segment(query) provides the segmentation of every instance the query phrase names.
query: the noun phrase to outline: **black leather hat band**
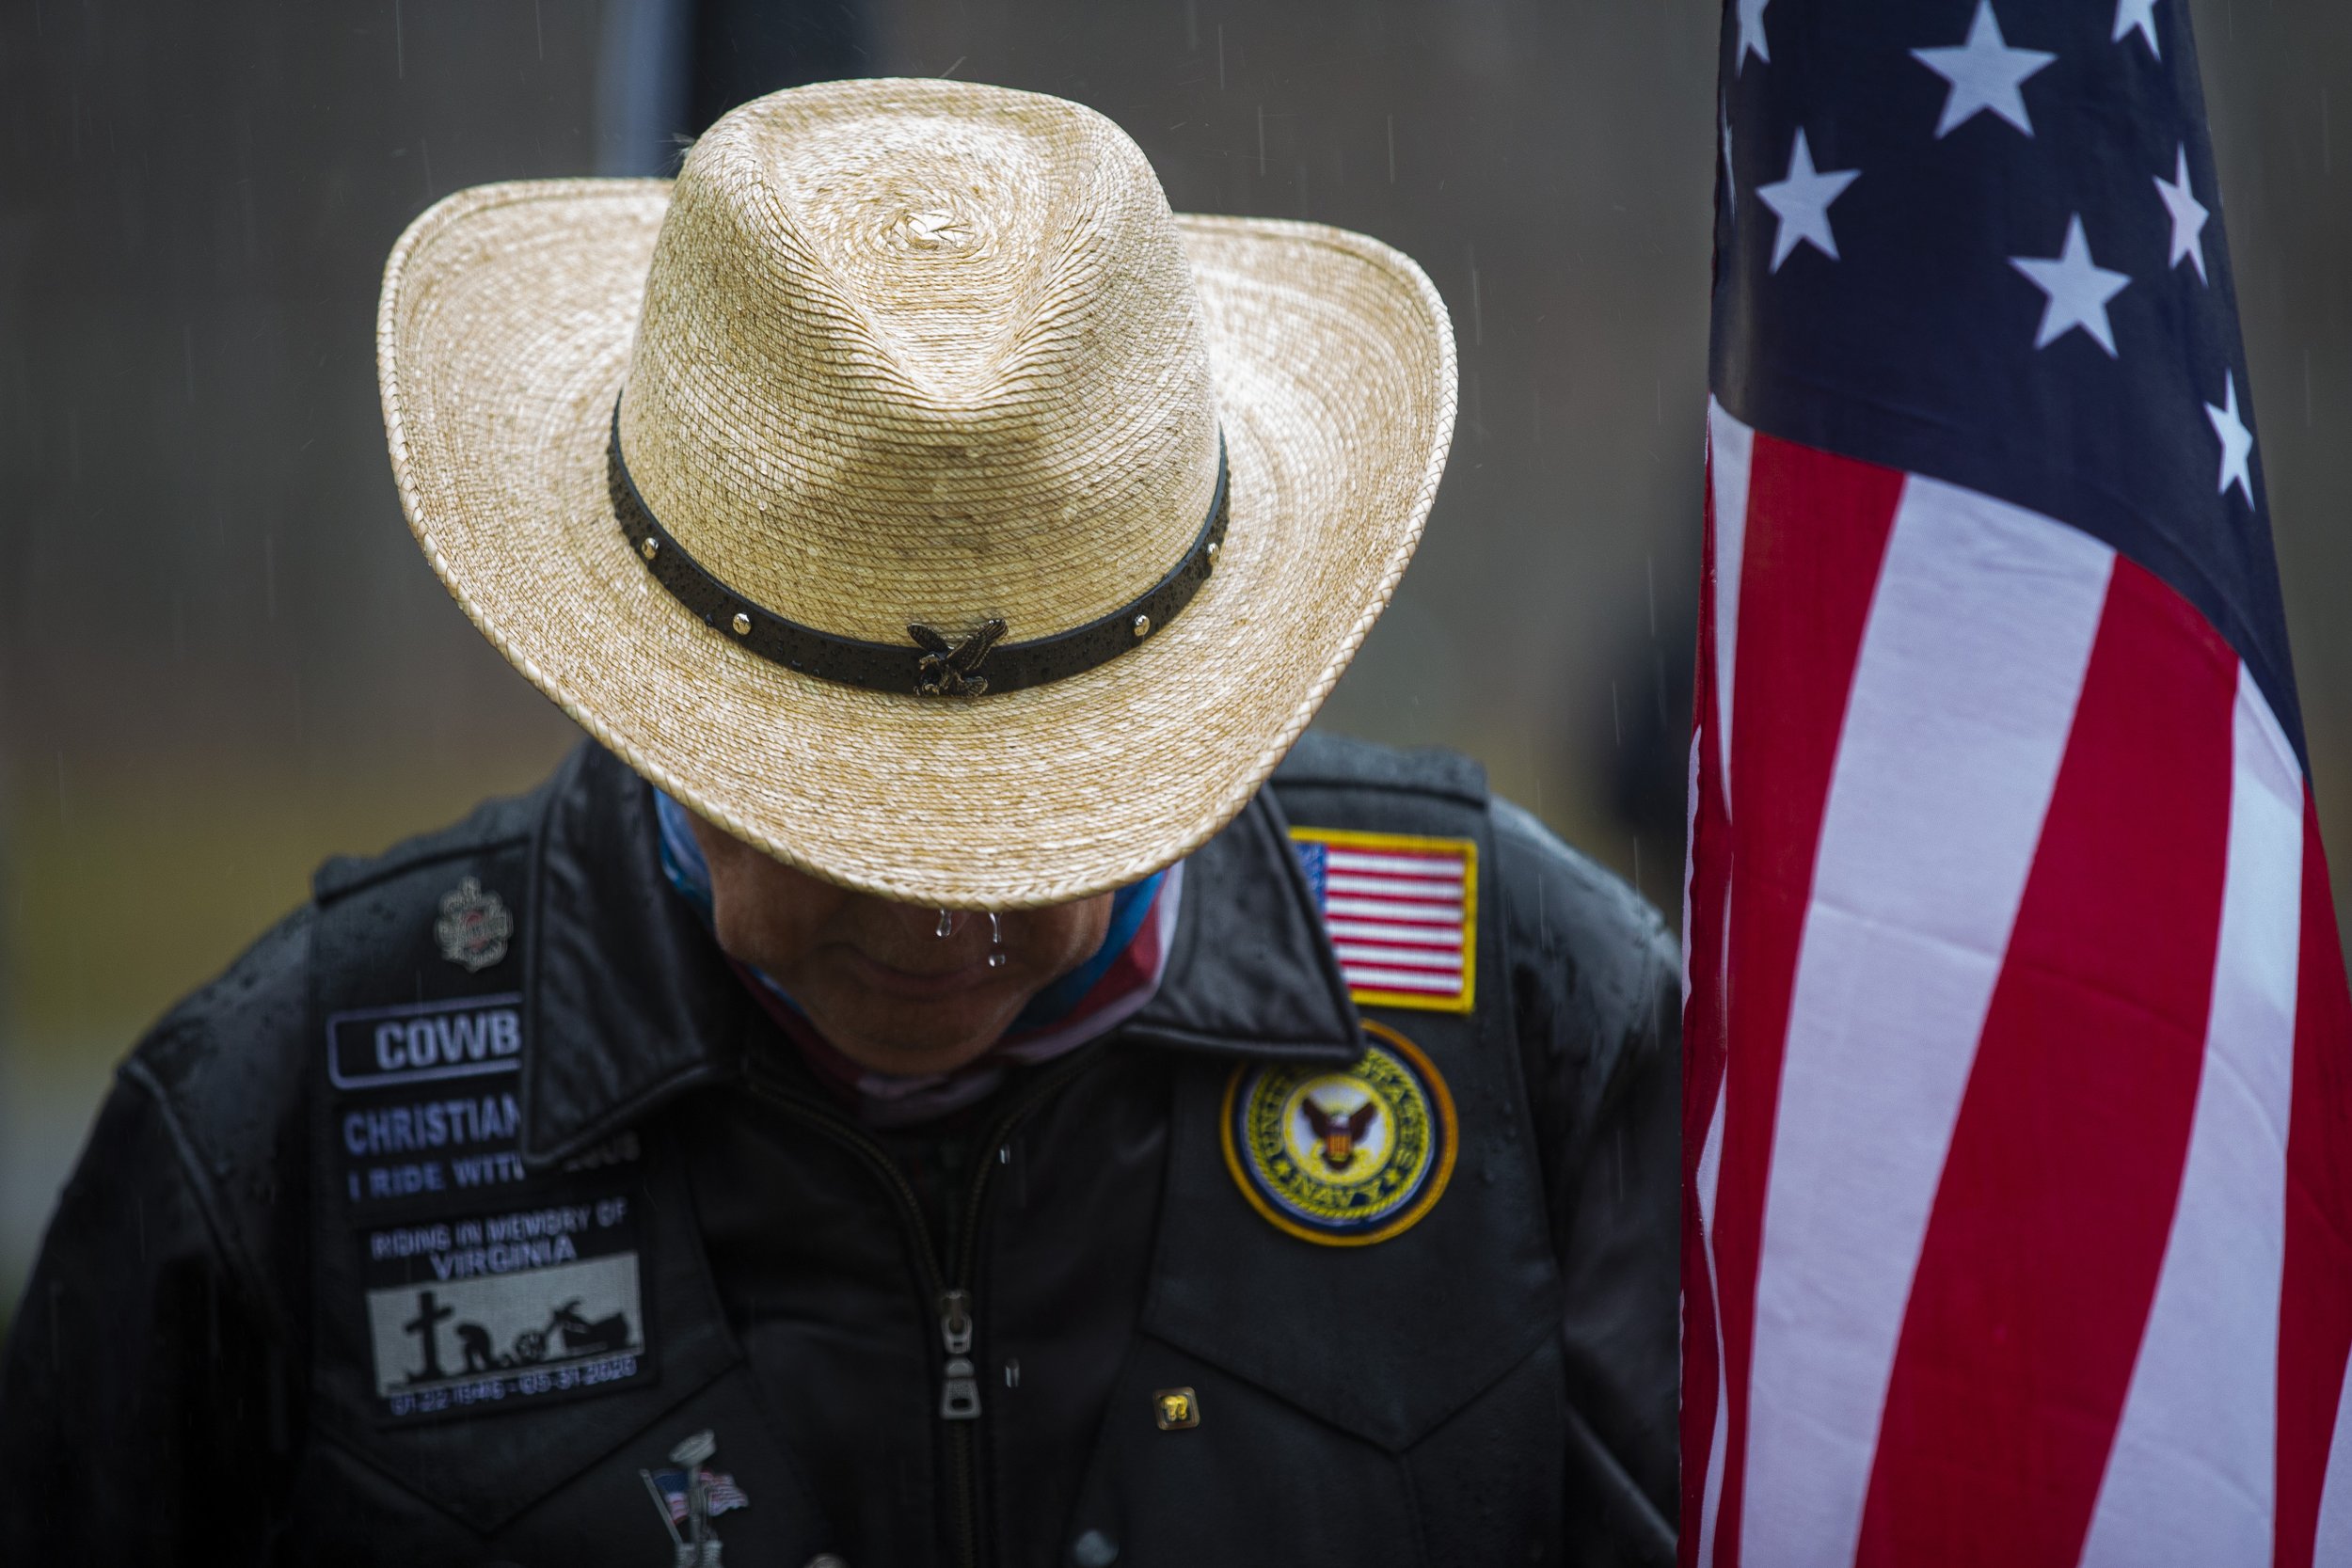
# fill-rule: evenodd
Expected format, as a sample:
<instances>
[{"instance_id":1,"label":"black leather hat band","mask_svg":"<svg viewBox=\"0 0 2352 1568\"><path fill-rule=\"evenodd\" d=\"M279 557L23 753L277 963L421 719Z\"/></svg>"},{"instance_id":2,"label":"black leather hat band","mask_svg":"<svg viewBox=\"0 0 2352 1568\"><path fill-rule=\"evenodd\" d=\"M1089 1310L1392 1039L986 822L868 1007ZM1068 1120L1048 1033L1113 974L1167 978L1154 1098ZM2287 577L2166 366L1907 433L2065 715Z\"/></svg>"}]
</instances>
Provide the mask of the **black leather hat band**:
<instances>
[{"instance_id":1,"label":"black leather hat band","mask_svg":"<svg viewBox=\"0 0 2352 1568\"><path fill-rule=\"evenodd\" d=\"M1183 610L1211 573L1229 521L1229 491L1225 449L1220 433L1217 480L1207 514L1188 550L1152 589L1118 610L1070 630L1027 641L1002 641L1012 630L1001 617L984 616L977 625L948 627L910 625L908 644L889 644L839 636L787 620L736 591L692 559L653 515L635 485L622 453L616 404L609 450L609 484L612 508L634 550L659 582L701 620L759 656L801 673L871 689L931 696L975 696L1043 685L1095 668L1158 634Z\"/></svg>"}]
</instances>

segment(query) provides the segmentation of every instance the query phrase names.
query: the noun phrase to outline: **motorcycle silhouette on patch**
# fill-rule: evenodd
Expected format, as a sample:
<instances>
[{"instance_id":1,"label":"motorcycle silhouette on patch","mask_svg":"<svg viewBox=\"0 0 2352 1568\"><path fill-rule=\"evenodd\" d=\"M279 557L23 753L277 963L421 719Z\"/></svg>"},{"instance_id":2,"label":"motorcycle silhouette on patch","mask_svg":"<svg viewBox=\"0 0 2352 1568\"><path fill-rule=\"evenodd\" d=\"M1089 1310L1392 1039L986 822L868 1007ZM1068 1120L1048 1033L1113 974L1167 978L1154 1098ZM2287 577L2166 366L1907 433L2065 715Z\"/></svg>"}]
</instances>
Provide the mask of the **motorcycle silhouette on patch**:
<instances>
[{"instance_id":1,"label":"motorcycle silhouette on patch","mask_svg":"<svg viewBox=\"0 0 2352 1568\"><path fill-rule=\"evenodd\" d=\"M472 1375L626 1350L633 1343L627 1313L618 1311L594 1320L583 1314L581 1298L572 1298L553 1307L545 1325L522 1330L516 1337L509 1353L497 1353L491 1333L479 1323L459 1322L452 1325L462 1353L464 1375ZM426 1366L411 1375L411 1382L445 1376L427 1338ZM420 1321L431 1322L429 1303Z\"/></svg>"},{"instance_id":2,"label":"motorcycle silhouette on patch","mask_svg":"<svg viewBox=\"0 0 2352 1568\"><path fill-rule=\"evenodd\" d=\"M553 1308L547 1327L522 1331L516 1338L510 1365L533 1364L547 1358L550 1342L560 1336L564 1358L626 1350L632 1341L627 1315L619 1311L593 1321L580 1313L580 1298L573 1298Z\"/></svg>"}]
</instances>

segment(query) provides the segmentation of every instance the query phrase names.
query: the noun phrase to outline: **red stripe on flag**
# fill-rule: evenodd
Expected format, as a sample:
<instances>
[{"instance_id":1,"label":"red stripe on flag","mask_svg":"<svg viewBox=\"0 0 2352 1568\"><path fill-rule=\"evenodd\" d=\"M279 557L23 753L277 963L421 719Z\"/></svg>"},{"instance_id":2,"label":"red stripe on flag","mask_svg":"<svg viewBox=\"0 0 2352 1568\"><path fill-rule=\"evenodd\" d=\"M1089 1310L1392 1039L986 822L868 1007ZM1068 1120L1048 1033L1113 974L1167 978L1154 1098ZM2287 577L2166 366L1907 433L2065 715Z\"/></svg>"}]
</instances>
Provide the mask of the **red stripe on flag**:
<instances>
[{"instance_id":1,"label":"red stripe on flag","mask_svg":"<svg viewBox=\"0 0 2352 1568\"><path fill-rule=\"evenodd\" d=\"M1792 979L1807 907L1821 818L1864 627L1903 483L1901 473L1784 442L1759 433L1754 437L1731 699L1731 800L1722 859L1738 890L1730 911L1728 974L1739 977L1725 1006L1725 1116L1715 1250L1728 1398L1725 1471L1719 1507L1716 1562L1729 1568L1738 1562L1757 1256ZM1716 972L1702 969L1696 986L1713 985Z\"/></svg>"},{"instance_id":2,"label":"red stripe on flag","mask_svg":"<svg viewBox=\"0 0 2352 1568\"><path fill-rule=\"evenodd\" d=\"M2078 1558L2153 1296L2174 1209L2204 1048L2228 842L2237 659L2193 608L2142 568L2118 561L2030 875L1985 1022L1919 1259L1887 1393L1855 1562L1894 1565L1950 1559L2060 1568Z\"/></svg>"},{"instance_id":3,"label":"red stripe on flag","mask_svg":"<svg viewBox=\"0 0 2352 1568\"><path fill-rule=\"evenodd\" d=\"M2287 1166L2285 1233L2278 1380L2278 1476L2275 1561L2279 1568L2312 1568L2316 1528L2333 1437L2346 1360L2352 1346L2352 1011L2318 822L2307 790L2304 819L2301 933Z\"/></svg>"}]
</instances>

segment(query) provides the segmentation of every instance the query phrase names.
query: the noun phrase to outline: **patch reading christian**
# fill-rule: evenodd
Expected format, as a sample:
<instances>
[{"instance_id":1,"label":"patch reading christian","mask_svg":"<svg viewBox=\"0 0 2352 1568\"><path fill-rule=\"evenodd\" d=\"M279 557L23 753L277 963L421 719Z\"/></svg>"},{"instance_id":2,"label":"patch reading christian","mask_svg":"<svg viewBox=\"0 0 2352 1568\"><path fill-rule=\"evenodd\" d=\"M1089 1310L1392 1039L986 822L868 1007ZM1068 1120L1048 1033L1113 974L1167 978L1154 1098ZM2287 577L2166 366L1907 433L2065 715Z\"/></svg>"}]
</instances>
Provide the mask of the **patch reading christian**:
<instances>
[{"instance_id":1,"label":"patch reading christian","mask_svg":"<svg viewBox=\"0 0 2352 1568\"><path fill-rule=\"evenodd\" d=\"M626 1193L364 1230L367 1326L379 1416L395 1420L498 1408L637 1385L652 1377L640 1261L639 1196Z\"/></svg>"},{"instance_id":2,"label":"patch reading christian","mask_svg":"<svg viewBox=\"0 0 2352 1568\"><path fill-rule=\"evenodd\" d=\"M1294 827L1289 834L1353 997L1359 1004L1466 1013L1473 1006L1477 876L1476 844L1470 840Z\"/></svg>"},{"instance_id":3,"label":"patch reading christian","mask_svg":"<svg viewBox=\"0 0 2352 1568\"><path fill-rule=\"evenodd\" d=\"M1220 1127L1225 1157L1241 1193L1260 1214L1284 1232L1323 1245L1354 1246L1386 1241L1416 1224L1443 1195L1456 1156L1456 1128L1451 1095L1429 1059L1400 1033L1367 1020L1368 1051L1355 1065L1339 1071L1274 1065L1238 1068L1228 1086Z\"/></svg>"},{"instance_id":4,"label":"patch reading christian","mask_svg":"<svg viewBox=\"0 0 2352 1568\"><path fill-rule=\"evenodd\" d=\"M443 1002L339 1012L328 1017L329 1077L334 1086L345 1091L514 1073L521 1057L520 995L510 993Z\"/></svg>"},{"instance_id":5,"label":"patch reading christian","mask_svg":"<svg viewBox=\"0 0 2352 1568\"><path fill-rule=\"evenodd\" d=\"M334 1120L346 1198L356 1206L421 1196L519 1184L529 1176L519 1152L520 1108L513 1086L502 1083L487 1088L453 1085L447 1093L347 1097L338 1102Z\"/></svg>"}]
</instances>

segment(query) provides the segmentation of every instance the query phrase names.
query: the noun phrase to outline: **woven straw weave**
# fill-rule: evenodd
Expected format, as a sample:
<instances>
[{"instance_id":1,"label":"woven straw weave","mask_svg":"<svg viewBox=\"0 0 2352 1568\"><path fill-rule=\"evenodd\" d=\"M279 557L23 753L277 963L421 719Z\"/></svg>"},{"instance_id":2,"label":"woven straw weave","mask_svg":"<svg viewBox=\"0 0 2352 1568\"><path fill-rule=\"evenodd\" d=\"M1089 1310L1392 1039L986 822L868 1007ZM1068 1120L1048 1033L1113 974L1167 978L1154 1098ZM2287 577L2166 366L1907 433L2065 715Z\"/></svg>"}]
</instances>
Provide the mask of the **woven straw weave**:
<instances>
[{"instance_id":1,"label":"woven straw weave","mask_svg":"<svg viewBox=\"0 0 2352 1568\"><path fill-rule=\"evenodd\" d=\"M929 905L1005 909L1062 902L1129 882L1195 848L1240 809L1311 718L1393 591L1432 502L1455 416L1454 355L1445 309L1420 269L1375 240L1308 224L1171 215L1140 150L1107 119L1063 101L967 84L875 80L795 89L739 108L699 141L676 182L545 181L465 190L421 215L391 253L379 314L379 370L394 472L411 527L452 594L503 654L605 745L717 824L790 863L854 889ZM1232 473L1231 526L1212 577L1180 616L1102 666L1045 686L965 699L872 691L803 676L758 657L685 610L638 561L610 510L605 456L616 396L629 467L653 512L703 565L768 610L836 635L904 643L911 620L960 634L999 615L1015 641L1060 632L1126 605L1174 565L1202 525L1223 432Z\"/></svg>"}]
</instances>

